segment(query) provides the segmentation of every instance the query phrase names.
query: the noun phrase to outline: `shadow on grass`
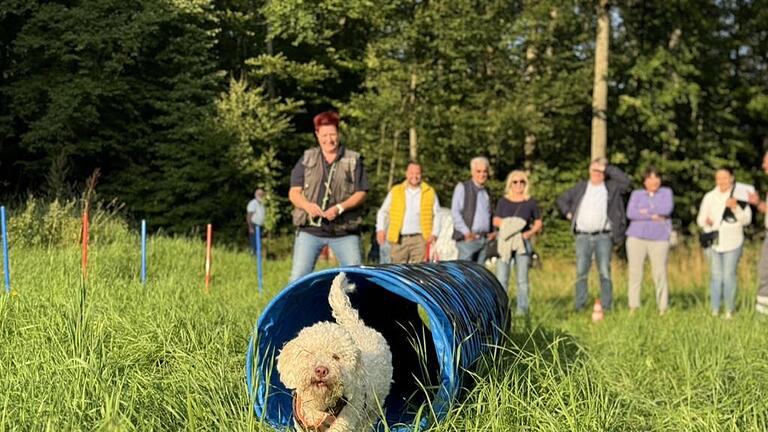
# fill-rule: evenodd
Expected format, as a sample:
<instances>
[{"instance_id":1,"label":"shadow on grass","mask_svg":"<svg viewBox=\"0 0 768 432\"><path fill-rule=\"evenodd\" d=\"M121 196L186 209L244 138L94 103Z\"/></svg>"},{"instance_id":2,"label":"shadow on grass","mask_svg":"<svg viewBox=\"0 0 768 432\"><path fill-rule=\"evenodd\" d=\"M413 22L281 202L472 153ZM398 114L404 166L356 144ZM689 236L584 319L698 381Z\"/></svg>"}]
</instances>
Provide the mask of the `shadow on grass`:
<instances>
[{"instance_id":1,"label":"shadow on grass","mask_svg":"<svg viewBox=\"0 0 768 432\"><path fill-rule=\"evenodd\" d=\"M515 317L510 320L510 325L505 336L507 347L518 356L542 356L547 360L556 361L567 369L579 360L585 353L584 349L577 341L575 337L566 332L559 329L549 329L532 323L529 315L524 317ZM567 309L566 314L571 315L576 313L571 309Z\"/></svg>"},{"instance_id":2,"label":"shadow on grass","mask_svg":"<svg viewBox=\"0 0 768 432\"><path fill-rule=\"evenodd\" d=\"M701 287L699 288L689 288L684 292L671 292L669 295L669 300L670 308L685 310L692 309L697 309L702 307L702 304L706 304L708 300L709 287ZM700 291L698 293L690 292L692 290Z\"/></svg>"},{"instance_id":3,"label":"shadow on grass","mask_svg":"<svg viewBox=\"0 0 768 432\"><path fill-rule=\"evenodd\" d=\"M471 388L489 380L501 380L501 374L512 373L517 376L526 376L528 380L546 379L554 374L563 378L570 374L571 370L586 358L586 351L578 342L575 337L561 330L545 328L539 325L533 325L528 317L515 317L510 320L509 326L502 337L499 345L495 346L478 361L472 371L465 374L466 378L464 393L471 392Z\"/></svg>"}]
</instances>

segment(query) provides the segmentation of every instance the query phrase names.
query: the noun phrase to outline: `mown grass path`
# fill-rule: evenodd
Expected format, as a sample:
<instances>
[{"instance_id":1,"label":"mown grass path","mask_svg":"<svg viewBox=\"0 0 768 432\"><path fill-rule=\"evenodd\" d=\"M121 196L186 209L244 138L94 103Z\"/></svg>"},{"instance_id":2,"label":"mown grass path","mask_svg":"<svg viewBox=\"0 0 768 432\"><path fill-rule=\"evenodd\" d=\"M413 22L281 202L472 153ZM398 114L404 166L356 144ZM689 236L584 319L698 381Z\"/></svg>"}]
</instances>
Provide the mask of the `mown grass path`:
<instances>
[{"instance_id":1,"label":"mown grass path","mask_svg":"<svg viewBox=\"0 0 768 432\"><path fill-rule=\"evenodd\" d=\"M265 294L258 296L255 263L247 253L215 249L211 293L203 294L203 243L157 237L149 242L149 283L140 285L138 244L92 247L88 283L81 283L79 249L12 249L13 295L0 297L0 430L266 430L252 414L244 382L245 353L248 338L262 308L287 283L289 261L266 262ZM676 249L671 260L671 313L657 316L650 283L644 289L644 307L637 315L627 312L625 266L614 264L616 307L600 325L591 324L588 313L571 313L575 272L572 258L544 257L544 267L532 273L532 321L515 320L505 343L482 361L474 375L477 383L434 431L507 431L511 430L584 431L729 431L768 431L768 321L753 313L756 250L750 247L741 263L738 314L730 321L708 316L708 272L698 250Z\"/></svg>"}]
</instances>

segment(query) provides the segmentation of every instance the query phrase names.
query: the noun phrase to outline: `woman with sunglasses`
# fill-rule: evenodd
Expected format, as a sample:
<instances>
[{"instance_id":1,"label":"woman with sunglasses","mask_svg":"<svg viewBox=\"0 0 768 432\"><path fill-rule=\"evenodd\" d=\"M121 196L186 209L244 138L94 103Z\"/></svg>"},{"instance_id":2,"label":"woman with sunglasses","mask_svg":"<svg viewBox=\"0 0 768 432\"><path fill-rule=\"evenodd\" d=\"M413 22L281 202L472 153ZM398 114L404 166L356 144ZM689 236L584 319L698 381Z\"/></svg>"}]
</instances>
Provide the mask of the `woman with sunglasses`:
<instances>
[{"instance_id":1,"label":"woman with sunglasses","mask_svg":"<svg viewBox=\"0 0 768 432\"><path fill-rule=\"evenodd\" d=\"M702 201L697 218L697 224L706 232L717 232L717 237L713 244L706 249L710 261L711 279L711 285L710 296L712 315L719 315L721 296L725 304L725 319L731 319L734 310L737 285L737 267L741 254L744 240L743 227L750 224L752 216L750 207L746 204L743 208L733 197L734 179L732 169L723 167L717 170L715 174L716 187L705 195Z\"/></svg>"},{"instance_id":2,"label":"woman with sunglasses","mask_svg":"<svg viewBox=\"0 0 768 432\"><path fill-rule=\"evenodd\" d=\"M649 259L655 286L656 304L660 314L664 314L668 307L667 257L670 246L670 238L672 227L670 218L674 209L673 192L669 187L662 187L661 176L656 168L650 167L644 171L643 188L634 190L631 195L627 207L627 217L630 222L627 232L626 248L628 261L628 299L630 311L636 311L640 306L640 294L643 277L643 270L646 257Z\"/></svg>"},{"instance_id":3,"label":"woman with sunglasses","mask_svg":"<svg viewBox=\"0 0 768 432\"><path fill-rule=\"evenodd\" d=\"M509 173L506 180L505 196L501 198L497 204L493 219L493 226L501 228L500 235L506 235L504 225L512 226L518 219L520 227L508 235L520 235L524 246L518 251L512 252L508 259L498 259L496 265L496 275L503 287L508 291L508 284L512 265L516 265L517 297L517 315L527 315L529 308L529 287L528 272L532 250L530 239L543 228L541 212L535 200L529 196L529 180L527 174L522 171L516 170ZM499 252L501 253L503 239L499 238Z\"/></svg>"}]
</instances>

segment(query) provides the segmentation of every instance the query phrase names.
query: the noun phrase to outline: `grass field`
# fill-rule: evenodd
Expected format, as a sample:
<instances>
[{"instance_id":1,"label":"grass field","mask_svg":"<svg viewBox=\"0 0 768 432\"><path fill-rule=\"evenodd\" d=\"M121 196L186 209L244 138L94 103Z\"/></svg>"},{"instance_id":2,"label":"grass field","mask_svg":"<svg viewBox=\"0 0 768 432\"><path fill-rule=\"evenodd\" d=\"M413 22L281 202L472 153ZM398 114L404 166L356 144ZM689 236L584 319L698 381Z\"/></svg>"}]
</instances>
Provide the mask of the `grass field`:
<instances>
[{"instance_id":1,"label":"grass field","mask_svg":"<svg viewBox=\"0 0 768 432\"><path fill-rule=\"evenodd\" d=\"M185 240L156 238L149 243L149 283L140 285L138 244L116 244L91 248L89 283L81 283L79 249L14 248L11 253L13 295L0 297L0 430L267 430L252 414L244 380L245 354L249 335L264 305L287 283L289 261L266 262L265 295L257 294L254 260L244 252L215 249L211 293L203 293L203 245ZM588 313L572 313L574 270L573 258L544 257L544 267L532 273L532 322L516 322L502 347L482 360L475 374L476 384L433 431L507 431L511 430L582 431L721 431L768 431L768 322L753 313L756 249L752 246L742 259L737 313L732 321L710 317L707 305L707 270L698 250L676 249L671 262L671 312L661 317L656 314L650 284L644 288L644 308L631 316L626 307L626 268L621 264L614 264L616 308L601 324L591 324ZM596 281L593 277L590 293L596 294Z\"/></svg>"}]
</instances>

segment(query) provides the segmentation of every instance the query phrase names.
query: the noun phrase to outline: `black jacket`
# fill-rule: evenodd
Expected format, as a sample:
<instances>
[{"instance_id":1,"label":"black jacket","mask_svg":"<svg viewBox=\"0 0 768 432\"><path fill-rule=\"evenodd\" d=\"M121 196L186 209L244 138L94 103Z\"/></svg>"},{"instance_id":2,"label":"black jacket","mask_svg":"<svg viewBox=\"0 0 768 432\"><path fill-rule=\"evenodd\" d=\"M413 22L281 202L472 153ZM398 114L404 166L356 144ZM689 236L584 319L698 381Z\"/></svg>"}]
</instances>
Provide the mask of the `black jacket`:
<instances>
[{"instance_id":1,"label":"black jacket","mask_svg":"<svg viewBox=\"0 0 768 432\"><path fill-rule=\"evenodd\" d=\"M629 191L630 181L629 177L622 171L618 168L612 165L607 165L605 172L605 182L608 194L608 201L607 206L608 218L611 223L611 235L614 245L623 243L627 227L626 212L626 207L624 199L624 195ZM567 216L568 212L572 214L571 223L571 229L575 232L575 223L580 205L586 190L588 181L585 180L580 182L559 196L556 202L558 208L563 216Z\"/></svg>"}]
</instances>

